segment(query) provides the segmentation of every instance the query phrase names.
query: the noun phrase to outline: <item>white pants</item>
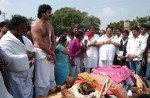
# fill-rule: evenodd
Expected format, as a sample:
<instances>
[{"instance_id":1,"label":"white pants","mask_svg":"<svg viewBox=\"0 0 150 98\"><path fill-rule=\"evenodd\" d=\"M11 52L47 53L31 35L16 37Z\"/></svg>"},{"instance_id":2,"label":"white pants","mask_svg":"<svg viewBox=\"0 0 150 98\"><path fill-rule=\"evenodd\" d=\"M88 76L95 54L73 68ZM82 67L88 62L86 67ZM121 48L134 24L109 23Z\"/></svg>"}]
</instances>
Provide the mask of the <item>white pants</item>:
<instances>
[{"instance_id":1,"label":"white pants","mask_svg":"<svg viewBox=\"0 0 150 98\"><path fill-rule=\"evenodd\" d=\"M78 75L81 71L79 70L81 69L80 64L80 58L79 57L74 59L75 66L71 66L70 64L70 75L74 77L75 81L77 79Z\"/></svg>"},{"instance_id":2,"label":"white pants","mask_svg":"<svg viewBox=\"0 0 150 98\"><path fill-rule=\"evenodd\" d=\"M35 98L39 98L37 97L41 95L42 96L48 96L49 90L57 85L56 84L55 82L51 82L49 86L43 87L35 87Z\"/></svg>"}]
</instances>

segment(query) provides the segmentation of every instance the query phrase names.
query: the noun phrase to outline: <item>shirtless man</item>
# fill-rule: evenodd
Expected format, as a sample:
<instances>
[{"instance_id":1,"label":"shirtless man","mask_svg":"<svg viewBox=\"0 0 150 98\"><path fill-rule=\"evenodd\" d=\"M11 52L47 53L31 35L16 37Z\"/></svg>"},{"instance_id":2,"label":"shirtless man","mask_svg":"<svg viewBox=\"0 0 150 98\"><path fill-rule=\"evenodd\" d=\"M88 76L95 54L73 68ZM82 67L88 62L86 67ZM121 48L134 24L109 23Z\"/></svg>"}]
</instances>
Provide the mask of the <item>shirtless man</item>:
<instances>
[{"instance_id":1,"label":"shirtless man","mask_svg":"<svg viewBox=\"0 0 150 98\"><path fill-rule=\"evenodd\" d=\"M40 95L45 96L47 96L50 88L54 87L56 84L55 85L54 70L54 64L56 60L56 57L54 52L56 44L54 32L53 28L48 22L51 16L51 12L52 8L48 5L45 4L41 5L40 4L38 11L38 16L39 20L35 21L32 25L31 28L31 32L33 39L34 45L37 50L36 56L35 71L35 96L36 98ZM52 62L53 60L53 64Z\"/></svg>"}]
</instances>

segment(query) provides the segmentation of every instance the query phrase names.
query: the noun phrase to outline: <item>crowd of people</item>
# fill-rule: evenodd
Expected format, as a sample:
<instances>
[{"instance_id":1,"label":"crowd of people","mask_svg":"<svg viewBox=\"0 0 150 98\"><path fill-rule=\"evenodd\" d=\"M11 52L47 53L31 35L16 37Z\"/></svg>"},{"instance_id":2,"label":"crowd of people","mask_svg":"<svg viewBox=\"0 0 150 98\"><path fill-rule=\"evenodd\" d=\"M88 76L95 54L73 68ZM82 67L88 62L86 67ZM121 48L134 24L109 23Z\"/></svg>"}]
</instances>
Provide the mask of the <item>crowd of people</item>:
<instances>
[{"instance_id":1,"label":"crowd of people","mask_svg":"<svg viewBox=\"0 0 150 98\"><path fill-rule=\"evenodd\" d=\"M65 81L68 76L73 76L75 81L79 73L86 72L90 73L92 69L101 66L117 65L124 66L129 66L130 70L141 77L146 77L147 83L150 89L150 27L145 25L130 27L130 23L125 23L123 30L119 28L114 29L111 27L107 27L106 30L101 30L99 34L96 33L97 31L96 27L90 26L86 32L84 32L77 27L73 27L72 32L70 32L66 29L61 30L60 36L55 36L54 27L48 22L52 14L51 15L52 7L46 4L44 4L39 6L37 16L39 19L31 24L31 27L26 25L27 21L21 16L13 16L9 23L1 22L0 25L0 86L1 84L0 90L1 98L37 98L41 95L43 96L47 96L50 89L58 85L64 85Z\"/></svg>"}]
</instances>

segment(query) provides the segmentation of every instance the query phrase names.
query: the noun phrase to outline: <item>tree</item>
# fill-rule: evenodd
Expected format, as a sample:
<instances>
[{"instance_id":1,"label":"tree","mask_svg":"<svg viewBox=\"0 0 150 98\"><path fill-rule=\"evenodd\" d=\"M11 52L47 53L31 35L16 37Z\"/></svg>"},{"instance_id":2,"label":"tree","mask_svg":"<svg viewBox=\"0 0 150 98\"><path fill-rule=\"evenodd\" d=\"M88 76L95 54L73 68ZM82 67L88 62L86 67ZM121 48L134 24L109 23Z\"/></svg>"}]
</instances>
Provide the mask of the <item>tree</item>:
<instances>
[{"instance_id":1,"label":"tree","mask_svg":"<svg viewBox=\"0 0 150 98\"><path fill-rule=\"evenodd\" d=\"M60 32L60 30L64 29L64 28L69 30L73 29L71 27L75 25L79 25L83 19L82 15L81 17L81 12L72 8L64 7L66 8L61 8L60 10L56 10L51 19L51 22L54 26L56 31L59 32Z\"/></svg>"},{"instance_id":2,"label":"tree","mask_svg":"<svg viewBox=\"0 0 150 98\"><path fill-rule=\"evenodd\" d=\"M36 20L31 17L29 18L27 18L28 24L29 25L31 25L33 21L34 21Z\"/></svg>"},{"instance_id":3,"label":"tree","mask_svg":"<svg viewBox=\"0 0 150 98\"><path fill-rule=\"evenodd\" d=\"M136 17L136 19L131 20L133 21L129 20L122 20L118 22L112 22L109 24L108 25L108 26L112 26L114 28L118 28L118 27L122 29L123 29L123 25L125 22L129 22L131 26L135 26L142 25L147 24L145 25L150 25L150 16L145 16L147 17Z\"/></svg>"},{"instance_id":4,"label":"tree","mask_svg":"<svg viewBox=\"0 0 150 98\"><path fill-rule=\"evenodd\" d=\"M90 27L88 26L92 26L96 27L97 30L99 30L99 27L101 23L100 24L100 19L94 16L88 16L86 17L85 17L81 23L81 27L84 28L84 29Z\"/></svg>"},{"instance_id":5,"label":"tree","mask_svg":"<svg viewBox=\"0 0 150 98\"><path fill-rule=\"evenodd\" d=\"M89 15L85 12L82 12L73 8L65 7L66 8L62 8L58 10L56 10L52 16L51 20L50 21L54 27L57 33L61 31L63 29L69 29L67 30L72 31L72 29L75 25L79 26L77 27L84 30L90 25L88 24L92 24L94 25L98 28L99 28L100 22L101 21L97 18L93 16L87 16Z\"/></svg>"}]
</instances>

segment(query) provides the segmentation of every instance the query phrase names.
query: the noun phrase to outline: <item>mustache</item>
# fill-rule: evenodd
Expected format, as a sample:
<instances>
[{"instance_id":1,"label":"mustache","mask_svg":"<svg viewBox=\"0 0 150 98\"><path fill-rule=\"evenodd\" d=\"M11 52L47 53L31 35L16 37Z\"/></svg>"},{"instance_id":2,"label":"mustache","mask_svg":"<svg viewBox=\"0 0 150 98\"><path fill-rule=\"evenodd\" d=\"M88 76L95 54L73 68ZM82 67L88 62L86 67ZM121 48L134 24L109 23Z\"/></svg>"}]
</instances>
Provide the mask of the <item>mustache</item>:
<instances>
[{"instance_id":1,"label":"mustache","mask_svg":"<svg viewBox=\"0 0 150 98\"><path fill-rule=\"evenodd\" d=\"M52 15L49 15L49 17L52 17Z\"/></svg>"}]
</instances>

